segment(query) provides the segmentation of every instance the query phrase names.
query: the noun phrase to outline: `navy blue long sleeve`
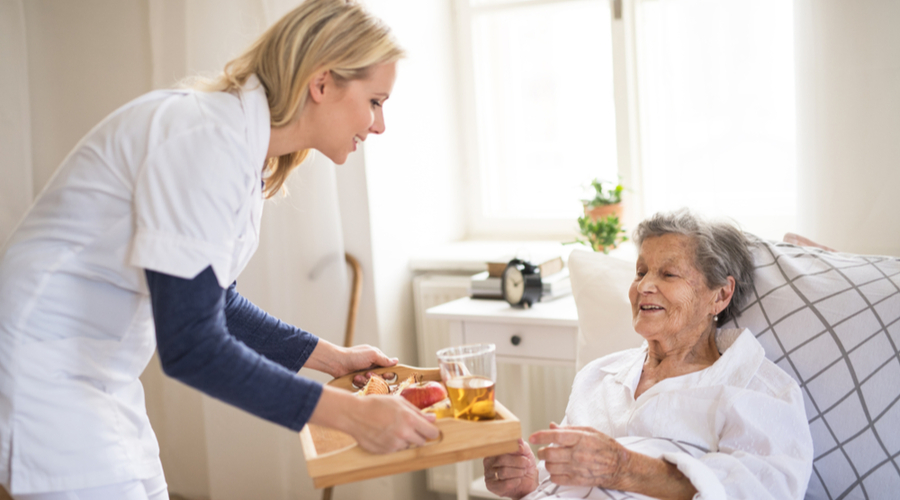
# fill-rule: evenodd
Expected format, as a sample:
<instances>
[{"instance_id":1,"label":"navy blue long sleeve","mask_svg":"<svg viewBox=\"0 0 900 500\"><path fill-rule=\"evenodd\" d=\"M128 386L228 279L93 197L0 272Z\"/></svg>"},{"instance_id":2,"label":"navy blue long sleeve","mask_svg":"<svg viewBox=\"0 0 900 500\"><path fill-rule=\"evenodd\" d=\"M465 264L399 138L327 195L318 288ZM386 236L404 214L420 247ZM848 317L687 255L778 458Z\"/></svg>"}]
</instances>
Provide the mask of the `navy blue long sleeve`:
<instances>
[{"instance_id":1,"label":"navy blue long sleeve","mask_svg":"<svg viewBox=\"0 0 900 500\"><path fill-rule=\"evenodd\" d=\"M225 292L225 305L226 325L229 333L258 353L294 372L298 372L317 345L318 338L310 333L283 322L267 313L238 293L234 282Z\"/></svg>"},{"instance_id":2,"label":"navy blue long sleeve","mask_svg":"<svg viewBox=\"0 0 900 500\"><path fill-rule=\"evenodd\" d=\"M285 324L265 313L237 293L233 285L227 291L220 288L212 268L208 267L195 278L188 280L148 270L146 274L156 328L157 347L163 370L168 375L207 394L262 418L297 431L309 420L322 392L322 385L295 374L319 341L313 335Z\"/></svg>"}]
</instances>

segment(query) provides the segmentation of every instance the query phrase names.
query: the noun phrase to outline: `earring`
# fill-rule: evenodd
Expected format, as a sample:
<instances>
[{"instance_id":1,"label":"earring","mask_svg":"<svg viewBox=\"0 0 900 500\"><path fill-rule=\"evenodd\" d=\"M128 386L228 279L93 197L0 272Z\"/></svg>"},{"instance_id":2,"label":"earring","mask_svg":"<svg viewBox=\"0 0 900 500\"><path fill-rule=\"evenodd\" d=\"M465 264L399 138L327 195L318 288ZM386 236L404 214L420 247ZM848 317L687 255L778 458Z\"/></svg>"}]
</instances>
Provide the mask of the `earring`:
<instances>
[{"instance_id":1,"label":"earring","mask_svg":"<svg viewBox=\"0 0 900 500\"><path fill-rule=\"evenodd\" d=\"M718 317L716 314L713 318L714 322L717 322L718 321Z\"/></svg>"}]
</instances>

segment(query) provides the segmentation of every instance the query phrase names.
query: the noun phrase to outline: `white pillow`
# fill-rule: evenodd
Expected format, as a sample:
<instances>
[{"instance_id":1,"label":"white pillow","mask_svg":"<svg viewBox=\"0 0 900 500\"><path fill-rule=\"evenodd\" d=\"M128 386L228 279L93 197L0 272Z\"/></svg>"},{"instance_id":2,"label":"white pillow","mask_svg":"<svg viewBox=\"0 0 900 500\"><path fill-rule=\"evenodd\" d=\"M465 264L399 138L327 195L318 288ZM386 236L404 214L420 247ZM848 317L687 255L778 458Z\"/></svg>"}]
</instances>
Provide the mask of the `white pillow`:
<instances>
[{"instance_id":1,"label":"white pillow","mask_svg":"<svg viewBox=\"0 0 900 500\"><path fill-rule=\"evenodd\" d=\"M626 253L615 256L581 250L574 250L569 257L568 263L573 294L578 312L579 324L578 349L576 356L576 368L579 370L590 361L611 353L641 345L644 339L634 331L632 323L632 314L628 291L635 275L635 259Z\"/></svg>"},{"instance_id":2,"label":"white pillow","mask_svg":"<svg viewBox=\"0 0 900 500\"><path fill-rule=\"evenodd\" d=\"M766 356L796 379L803 390L814 443L815 459L807 499L871 499L894 498L900 490L899 454L900 448L900 258L865 256L826 251L821 249L766 241L755 250L754 293L740 316L722 327L747 327L754 333L765 349Z\"/></svg>"}]
</instances>

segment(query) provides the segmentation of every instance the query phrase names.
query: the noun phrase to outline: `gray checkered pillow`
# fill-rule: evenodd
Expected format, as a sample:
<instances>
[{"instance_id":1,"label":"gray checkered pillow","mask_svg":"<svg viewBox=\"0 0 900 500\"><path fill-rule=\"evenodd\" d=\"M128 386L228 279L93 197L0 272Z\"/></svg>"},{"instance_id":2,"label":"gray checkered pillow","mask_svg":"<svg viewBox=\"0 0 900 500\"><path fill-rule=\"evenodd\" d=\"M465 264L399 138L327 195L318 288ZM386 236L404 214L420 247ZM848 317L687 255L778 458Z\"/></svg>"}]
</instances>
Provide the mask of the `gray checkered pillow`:
<instances>
[{"instance_id":1,"label":"gray checkered pillow","mask_svg":"<svg viewBox=\"0 0 900 500\"><path fill-rule=\"evenodd\" d=\"M803 390L815 449L814 469L806 499L883 499L900 497L900 308L900 258L852 255L781 243L763 242L754 252L756 262L755 292L740 317L724 327L748 327L758 338L770 359L796 379Z\"/></svg>"}]
</instances>

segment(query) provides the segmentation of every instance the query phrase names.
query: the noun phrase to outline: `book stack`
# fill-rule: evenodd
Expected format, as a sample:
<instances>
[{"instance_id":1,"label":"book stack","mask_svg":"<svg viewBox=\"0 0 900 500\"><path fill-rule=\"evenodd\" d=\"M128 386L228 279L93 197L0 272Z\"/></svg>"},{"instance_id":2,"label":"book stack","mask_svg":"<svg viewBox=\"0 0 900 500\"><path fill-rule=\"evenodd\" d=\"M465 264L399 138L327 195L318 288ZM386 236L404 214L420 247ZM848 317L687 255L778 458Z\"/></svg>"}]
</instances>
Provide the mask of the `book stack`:
<instances>
[{"instance_id":1,"label":"book stack","mask_svg":"<svg viewBox=\"0 0 900 500\"><path fill-rule=\"evenodd\" d=\"M566 266L561 256L555 256L541 260L537 267L540 268L541 277L553 275L561 271ZM504 261L490 262L487 263L487 271L490 277L501 277L511 258Z\"/></svg>"},{"instance_id":2,"label":"book stack","mask_svg":"<svg viewBox=\"0 0 900 500\"><path fill-rule=\"evenodd\" d=\"M555 257L538 265L541 271L541 276L543 291L541 301L547 301L571 293L571 283L569 277L569 271L561 257ZM470 278L470 294L472 298L487 299L502 299L502 274L508 262L492 262L488 264L488 270L474 275Z\"/></svg>"}]
</instances>

